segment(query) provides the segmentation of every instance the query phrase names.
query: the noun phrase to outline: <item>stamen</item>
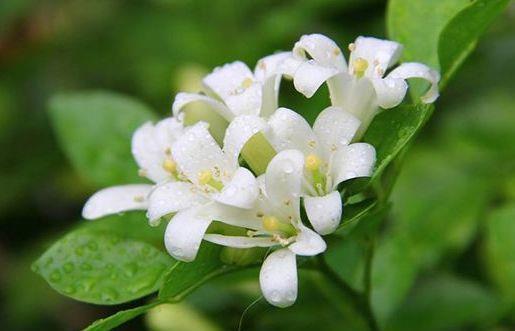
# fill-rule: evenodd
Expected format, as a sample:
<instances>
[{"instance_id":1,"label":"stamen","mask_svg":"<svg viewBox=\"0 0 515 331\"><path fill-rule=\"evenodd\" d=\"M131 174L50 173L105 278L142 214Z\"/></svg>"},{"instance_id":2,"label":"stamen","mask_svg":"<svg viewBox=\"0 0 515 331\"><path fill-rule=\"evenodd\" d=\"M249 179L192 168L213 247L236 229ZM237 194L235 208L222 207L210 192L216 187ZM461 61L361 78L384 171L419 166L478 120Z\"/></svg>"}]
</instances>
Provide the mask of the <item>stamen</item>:
<instances>
[{"instance_id":1,"label":"stamen","mask_svg":"<svg viewBox=\"0 0 515 331\"><path fill-rule=\"evenodd\" d=\"M354 51L356 47L354 43L350 43L348 46L349 51L352 52Z\"/></svg>"},{"instance_id":2,"label":"stamen","mask_svg":"<svg viewBox=\"0 0 515 331\"><path fill-rule=\"evenodd\" d=\"M244 89L249 88L252 84L253 83L252 79L247 77L247 78L244 79L241 85Z\"/></svg>"},{"instance_id":3,"label":"stamen","mask_svg":"<svg viewBox=\"0 0 515 331\"><path fill-rule=\"evenodd\" d=\"M319 157L313 154L309 154L305 159L305 166L308 170L313 171L318 170L321 164L321 161Z\"/></svg>"},{"instance_id":4,"label":"stamen","mask_svg":"<svg viewBox=\"0 0 515 331\"><path fill-rule=\"evenodd\" d=\"M359 78L363 77L364 74L368 67L368 63L365 59L361 58L357 58L353 63L354 74Z\"/></svg>"},{"instance_id":5,"label":"stamen","mask_svg":"<svg viewBox=\"0 0 515 331\"><path fill-rule=\"evenodd\" d=\"M222 182L213 178L211 171L207 170L206 170L199 173L198 180L201 185L207 185L217 190L217 191L221 191L222 190L224 186Z\"/></svg>"},{"instance_id":6,"label":"stamen","mask_svg":"<svg viewBox=\"0 0 515 331\"><path fill-rule=\"evenodd\" d=\"M165 170L171 174L174 175L177 173L177 164L174 160L170 158L166 158L162 165Z\"/></svg>"}]
</instances>

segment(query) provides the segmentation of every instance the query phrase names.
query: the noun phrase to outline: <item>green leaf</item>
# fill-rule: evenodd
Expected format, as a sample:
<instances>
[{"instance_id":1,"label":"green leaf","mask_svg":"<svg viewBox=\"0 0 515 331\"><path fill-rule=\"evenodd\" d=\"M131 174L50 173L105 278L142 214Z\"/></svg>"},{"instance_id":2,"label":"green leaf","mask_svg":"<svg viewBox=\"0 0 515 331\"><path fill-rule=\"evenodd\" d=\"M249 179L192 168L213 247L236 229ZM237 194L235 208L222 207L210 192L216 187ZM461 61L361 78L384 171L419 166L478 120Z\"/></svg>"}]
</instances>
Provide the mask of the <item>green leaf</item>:
<instances>
[{"instance_id":1,"label":"green leaf","mask_svg":"<svg viewBox=\"0 0 515 331\"><path fill-rule=\"evenodd\" d=\"M495 283L502 293L513 303L515 303L515 256L513 253L515 250L515 202L511 204L497 209L490 214L487 221L486 238L484 246L485 256L485 263L490 277Z\"/></svg>"},{"instance_id":2,"label":"green leaf","mask_svg":"<svg viewBox=\"0 0 515 331\"><path fill-rule=\"evenodd\" d=\"M462 160L455 151L440 148L437 155L432 149L420 150L412 154L406 161L404 170L392 195L393 207L392 214L396 218L390 230L385 233L374 258L372 281L373 281L372 301L374 309L382 321L400 304L412 285L419 270L433 265L445 254L461 252L470 242L476 233L479 218L487 203L490 195L491 185L489 173L477 168L474 160Z\"/></svg>"},{"instance_id":3,"label":"green leaf","mask_svg":"<svg viewBox=\"0 0 515 331\"><path fill-rule=\"evenodd\" d=\"M159 298L164 299L174 298L179 300L204 283L213 278L220 275L236 269L235 267L224 264L220 259L220 254L222 250L221 246L205 242L202 246L195 260L191 262L185 262L177 261L167 272L164 277L164 282L159 293Z\"/></svg>"},{"instance_id":4,"label":"green leaf","mask_svg":"<svg viewBox=\"0 0 515 331\"><path fill-rule=\"evenodd\" d=\"M463 62L476 46L478 39L501 12L505 9L510 0L478 0L473 2L467 7L456 15L445 27L441 33L438 43L438 54L442 77L441 86L445 86L450 78L457 70Z\"/></svg>"},{"instance_id":5,"label":"green leaf","mask_svg":"<svg viewBox=\"0 0 515 331\"><path fill-rule=\"evenodd\" d=\"M121 183L142 181L137 175L137 167L131 155L131 138L135 129L146 121L156 120L154 113L145 105L131 98L114 93L104 92L80 92L59 95L52 98L49 105L52 122L60 144L75 168L83 179L97 186L108 186Z\"/></svg>"},{"instance_id":6,"label":"green leaf","mask_svg":"<svg viewBox=\"0 0 515 331\"><path fill-rule=\"evenodd\" d=\"M173 260L166 253L147 243L131 239L129 235L124 235L111 230L117 227L103 227L85 226L70 233L58 241L45 252L33 265L33 270L38 273L57 291L65 295L81 301L99 304L117 304L136 299L156 291L160 288L165 270L170 266ZM117 223L118 227L123 227L123 223Z\"/></svg>"},{"instance_id":7,"label":"green leaf","mask_svg":"<svg viewBox=\"0 0 515 331\"><path fill-rule=\"evenodd\" d=\"M375 147L377 155L376 167L371 180L373 181L379 178L388 165L394 160L408 143L413 140L418 131L421 129L431 115L434 108L432 105L422 104L414 105L403 106L384 111L378 115L376 117L368 129L363 139L366 142L371 144Z\"/></svg>"},{"instance_id":8,"label":"green leaf","mask_svg":"<svg viewBox=\"0 0 515 331\"><path fill-rule=\"evenodd\" d=\"M162 301L156 301L149 304L122 311L120 311L113 315L106 318L102 319L96 321L85 329L83 331L104 331L111 330L142 314L146 312L152 308L159 305L163 303Z\"/></svg>"},{"instance_id":9,"label":"green leaf","mask_svg":"<svg viewBox=\"0 0 515 331\"><path fill-rule=\"evenodd\" d=\"M477 329L486 329L496 320L503 309L500 300L490 291L477 283L467 280L448 275L437 275L425 280L411 293L402 307L392 318L385 329L387 331L409 331L413 330L424 331L430 331L467 329L472 325L483 326Z\"/></svg>"},{"instance_id":10,"label":"green leaf","mask_svg":"<svg viewBox=\"0 0 515 331\"><path fill-rule=\"evenodd\" d=\"M441 32L447 24L453 17L470 3L470 0L447 0L443 1L427 0L390 0L387 12L387 27L389 38L403 44L404 48L403 55L403 60L421 62L434 68L438 68L438 42Z\"/></svg>"}]
</instances>

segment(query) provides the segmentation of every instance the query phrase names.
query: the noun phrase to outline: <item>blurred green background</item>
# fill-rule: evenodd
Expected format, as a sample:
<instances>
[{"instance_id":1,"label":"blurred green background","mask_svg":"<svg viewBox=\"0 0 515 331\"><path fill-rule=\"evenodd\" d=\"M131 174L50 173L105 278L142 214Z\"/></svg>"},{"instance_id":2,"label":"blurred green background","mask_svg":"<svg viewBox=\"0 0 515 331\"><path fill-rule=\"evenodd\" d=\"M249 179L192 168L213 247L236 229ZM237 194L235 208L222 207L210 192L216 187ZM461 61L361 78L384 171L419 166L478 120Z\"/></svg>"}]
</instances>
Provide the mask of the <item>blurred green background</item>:
<instances>
[{"instance_id":1,"label":"blurred green background","mask_svg":"<svg viewBox=\"0 0 515 331\"><path fill-rule=\"evenodd\" d=\"M96 89L109 90L133 96L152 106L162 117L169 114L174 94L180 90L194 89L200 76L215 66L238 59L252 67L260 57L278 50L288 50L303 33L321 32L334 39L343 48L358 35L385 37L385 2L377 0L232 1L152 0L117 1L93 0L0 0L0 274L0 330L78 330L94 320L131 306L103 307L72 301L52 291L43 279L30 271L30 265L50 242L78 223L82 204L96 188L75 173L59 148L48 118L47 104L50 97L59 92ZM384 226L374 261L374 308L386 330L515 330L515 322L515 9L513 3L491 28L437 103L435 114L408 153L393 195L392 209ZM246 307L259 297L256 270L223 277L199 289L182 304L162 307L123 326L122 330L235 330ZM353 313L317 281L317 275L304 271L297 305L284 310L276 309L261 301L254 305L243 318L243 330L311 330L322 325L324 330L359 330L361 326L353 323ZM360 250L359 238L349 239L332 258L340 273L352 283L362 270L354 253ZM281 104L292 107L312 119L327 103L324 93L308 101L294 93L290 82L285 82Z\"/></svg>"}]
</instances>

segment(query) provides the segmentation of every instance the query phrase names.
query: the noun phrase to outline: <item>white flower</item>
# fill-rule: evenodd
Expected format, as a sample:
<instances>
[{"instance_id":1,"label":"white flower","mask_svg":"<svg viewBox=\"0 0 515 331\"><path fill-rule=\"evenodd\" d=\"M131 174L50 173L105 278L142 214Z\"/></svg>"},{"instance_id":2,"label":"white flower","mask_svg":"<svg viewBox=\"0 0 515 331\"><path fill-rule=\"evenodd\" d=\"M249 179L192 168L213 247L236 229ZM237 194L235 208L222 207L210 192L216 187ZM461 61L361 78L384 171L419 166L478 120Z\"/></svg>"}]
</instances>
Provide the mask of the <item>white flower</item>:
<instances>
[{"instance_id":1,"label":"white flower","mask_svg":"<svg viewBox=\"0 0 515 331\"><path fill-rule=\"evenodd\" d=\"M234 133L224 138L224 149L222 150L208 131L208 124L200 122L186 129L184 133L172 146L172 154L177 166L179 181L172 181L158 186L151 194L149 203L148 216L151 221L170 214L176 213L169 222L165 234L165 244L168 251L174 258L184 261L191 261L195 259L201 242L208 227L219 213L238 213L240 209L250 209L254 207L259 191L256 179L250 171L238 165L238 156L245 142L240 138L246 134L239 135L230 124L227 130ZM231 224L231 220L222 219L221 221ZM238 221L236 225L246 225Z\"/></svg>"},{"instance_id":2,"label":"white flower","mask_svg":"<svg viewBox=\"0 0 515 331\"><path fill-rule=\"evenodd\" d=\"M218 234L205 234L205 240L226 246L239 248L260 247L280 247L267 256L260 271L260 285L264 296L268 302L279 307L286 307L291 305L295 302L297 295L297 278L296 255L307 256L312 256L325 252L326 244L320 235L303 225L300 216L300 198L302 191L302 180L304 168L304 156L299 150L286 150L277 154L270 162L265 174L259 177L261 193L255 208L251 210L241 210L227 214L222 211L217 215L217 219L250 229L247 236L229 236Z\"/></svg>"},{"instance_id":3,"label":"white flower","mask_svg":"<svg viewBox=\"0 0 515 331\"><path fill-rule=\"evenodd\" d=\"M355 116L336 107L328 107L319 114L312 128L302 116L291 110L284 108L278 109L271 117L268 122L270 129L267 136L277 150L294 149L301 151L304 155L303 164L303 186L304 204L308 218L316 231L321 234L328 234L335 231L340 222L342 211L342 202L337 187L339 183L354 178L371 176L376 158L375 147L365 143L356 143L350 144L360 125L360 121Z\"/></svg>"},{"instance_id":4,"label":"white flower","mask_svg":"<svg viewBox=\"0 0 515 331\"><path fill-rule=\"evenodd\" d=\"M201 102L205 103L227 120L231 122L236 115L259 115L266 117L276 110L277 106L281 75L277 70L282 61L291 56L291 52L283 52L268 56L259 60L253 73L243 62L237 61L217 68L203 79L205 90L203 94L189 93L178 93L172 107L175 117L189 104L195 102Z\"/></svg>"},{"instance_id":5,"label":"white flower","mask_svg":"<svg viewBox=\"0 0 515 331\"><path fill-rule=\"evenodd\" d=\"M183 134L184 128L181 122L174 118L167 118L159 122L155 125L149 122L145 123L136 130L132 138L132 152L135 159L140 168L140 175L146 177L155 183L160 183L166 181L173 181L177 180L176 164L171 155L171 147L174 141ZM133 210L146 210L148 207L148 198L154 185L146 184L130 184L126 185L116 186L100 190L90 197L83 209L83 217L87 219L95 219L108 215Z\"/></svg>"},{"instance_id":6,"label":"white flower","mask_svg":"<svg viewBox=\"0 0 515 331\"><path fill-rule=\"evenodd\" d=\"M285 61L284 70L293 78L296 89L307 97L311 97L325 81L328 85L332 104L352 113L362 121L362 126L359 133L362 134L375 115L379 106L386 109L394 107L401 103L405 96L408 86L405 80L411 78L420 78L428 81L431 85L428 91L421 99L423 103L432 103L438 98L438 83L440 76L438 72L420 63L403 63L386 75L387 70L397 62L402 52L402 46L396 42L368 37L358 37L355 42L349 45L350 53L349 66L345 60L341 51L334 41L321 34L303 35L300 40L294 45L292 57Z\"/></svg>"}]
</instances>

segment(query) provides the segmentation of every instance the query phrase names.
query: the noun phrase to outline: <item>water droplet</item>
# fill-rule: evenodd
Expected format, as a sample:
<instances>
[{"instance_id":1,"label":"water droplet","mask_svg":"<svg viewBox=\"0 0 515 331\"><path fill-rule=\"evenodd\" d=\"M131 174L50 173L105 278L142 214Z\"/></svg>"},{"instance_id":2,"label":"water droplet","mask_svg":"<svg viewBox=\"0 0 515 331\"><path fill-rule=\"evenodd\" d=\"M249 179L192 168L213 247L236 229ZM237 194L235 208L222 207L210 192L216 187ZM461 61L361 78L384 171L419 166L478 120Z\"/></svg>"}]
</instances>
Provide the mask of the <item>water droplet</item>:
<instances>
[{"instance_id":1,"label":"water droplet","mask_svg":"<svg viewBox=\"0 0 515 331\"><path fill-rule=\"evenodd\" d=\"M59 271L58 270L54 270L50 275L50 279L52 282L56 282L61 280L61 275Z\"/></svg>"},{"instance_id":2,"label":"water droplet","mask_svg":"<svg viewBox=\"0 0 515 331\"><path fill-rule=\"evenodd\" d=\"M77 247L75 250L76 255L81 256L83 256L84 252L83 248L81 247Z\"/></svg>"},{"instance_id":3,"label":"water droplet","mask_svg":"<svg viewBox=\"0 0 515 331\"><path fill-rule=\"evenodd\" d=\"M132 277L136 274L138 267L136 264L131 262L132 263L127 263L124 267L124 273L126 277Z\"/></svg>"},{"instance_id":4,"label":"water droplet","mask_svg":"<svg viewBox=\"0 0 515 331\"><path fill-rule=\"evenodd\" d=\"M68 262L64 264L63 268L66 273L69 273L73 271L74 269L74 264L70 262Z\"/></svg>"},{"instance_id":5,"label":"water droplet","mask_svg":"<svg viewBox=\"0 0 515 331\"><path fill-rule=\"evenodd\" d=\"M87 245L90 250L92 251L96 251L98 249L98 245L97 242L93 241L89 241Z\"/></svg>"},{"instance_id":6,"label":"water droplet","mask_svg":"<svg viewBox=\"0 0 515 331\"><path fill-rule=\"evenodd\" d=\"M104 301L109 302L113 301L117 299L119 295L117 291L115 289L107 287L103 289L101 295L101 299Z\"/></svg>"},{"instance_id":7,"label":"water droplet","mask_svg":"<svg viewBox=\"0 0 515 331\"><path fill-rule=\"evenodd\" d=\"M92 266L88 263L83 263L80 265L80 269L84 271L87 271L92 270Z\"/></svg>"},{"instance_id":8,"label":"water droplet","mask_svg":"<svg viewBox=\"0 0 515 331\"><path fill-rule=\"evenodd\" d=\"M76 290L74 286L70 285L66 287L65 287L63 291L67 294L71 294L75 293Z\"/></svg>"}]
</instances>

